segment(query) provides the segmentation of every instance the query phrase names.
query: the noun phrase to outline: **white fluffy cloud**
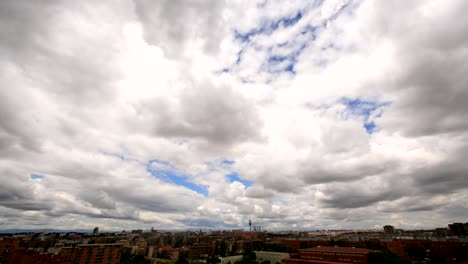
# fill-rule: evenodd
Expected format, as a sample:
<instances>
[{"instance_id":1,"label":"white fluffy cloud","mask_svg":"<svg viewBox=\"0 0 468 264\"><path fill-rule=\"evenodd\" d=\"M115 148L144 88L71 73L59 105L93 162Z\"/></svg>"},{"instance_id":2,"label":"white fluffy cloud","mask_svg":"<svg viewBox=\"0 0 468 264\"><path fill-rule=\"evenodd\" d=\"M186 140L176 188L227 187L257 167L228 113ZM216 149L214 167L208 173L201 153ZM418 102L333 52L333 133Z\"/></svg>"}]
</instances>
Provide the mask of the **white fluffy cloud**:
<instances>
[{"instance_id":1,"label":"white fluffy cloud","mask_svg":"<svg viewBox=\"0 0 468 264\"><path fill-rule=\"evenodd\" d=\"M468 66L468 20L463 18L468 5L462 0L411 1L320 1L316 3L264 1L159 1L121 0L97 3L93 1L32 3L25 1L2 1L0 8L0 228L85 228L120 229L156 227L169 229L245 227L249 218L266 229L369 228L390 223L403 228L444 226L449 222L462 221L468 211L465 158L468 154L468 91L466 87Z\"/></svg>"}]
</instances>

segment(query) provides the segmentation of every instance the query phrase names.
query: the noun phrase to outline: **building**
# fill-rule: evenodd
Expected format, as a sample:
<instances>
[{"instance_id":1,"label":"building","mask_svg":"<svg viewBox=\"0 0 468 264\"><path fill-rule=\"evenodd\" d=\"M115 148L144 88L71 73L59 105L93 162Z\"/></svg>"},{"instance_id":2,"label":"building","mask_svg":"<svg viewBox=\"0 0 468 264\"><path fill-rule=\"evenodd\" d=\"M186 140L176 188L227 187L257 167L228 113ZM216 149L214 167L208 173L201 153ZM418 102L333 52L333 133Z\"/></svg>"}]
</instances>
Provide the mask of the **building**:
<instances>
[{"instance_id":1,"label":"building","mask_svg":"<svg viewBox=\"0 0 468 264\"><path fill-rule=\"evenodd\" d=\"M9 264L71 264L72 262L67 259L61 259L59 256L46 254L41 253L34 250L20 249L11 251L6 259L0 259L0 263Z\"/></svg>"},{"instance_id":2,"label":"building","mask_svg":"<svg viewBox=\"0 0 468 264\"><path fill-rule=\"evenodd\" d=\"M95 227L93 231L93 234L98 234L99 232L99 228L97 227Z\"/></svg>"},{"instance_id":3,"label":"building","mask_svg":"<svg viewBox=\"0 0 468 264\"><path fill-rule=\"evenodd\" d=\"M384 246L385 244L386 249L395 254L401 258L405 258L405 252L401 242L398 240L392 240L394 241L383 242Z\"/></svg>"},{"instance_id":4,"label":"building","mask_svg":"<svg viewBox=\"0 0 468 264\"><path fill-rule=\"evenodd\" d=\"M135 245L136 246L140 248L145 248L147 244L146 240L142 237L141 237L137 239L136 238Z\"/></svg>"},{"instance_id":5,"label":"building","mask_svg":"<svg viewBox=\"0 0 468 264\"><path fill-rule=\"evenodd\" d=\"M283 259L282 264L326 264L343 263L347 263L368 264L368 254L373 251L368 249L348 247L314 247L316 248L311 248L299 250L299 258L295 259L291 258Z\"/></svg>"},{"instance_id":6,"label":"building","mask_svg":"<svg viewBox=\"0 0 468 264\"><path fill-rule=\"evenodd\" d=\"M209 243L200 243L190 246L189 251L189 258L192 259L207 258L205 257L209 256L213 255L214 251L214 245Z\"/></svg>"},{"instance_id":7,"label":"building","mask_svg":"<svg viewBox=\"0 0 468 264\"><path fill-rule=\"evenodd\" d=\"M149 248L148 246L148 252L147 256L149 257L153 257L154 253L154 247L150 246Z\"/></svg>"},{"instance_id":8,"label":"building","mask_svg":"<svg viewBox=\"0 0 468 264\"><path fill-rule=\"evenodd\" d=\"M245 252L252 251L253 248L252 241L248 240L237 240L236 242L235 240L233 247L233 251L237 254L241 254Z\"/></svg>"},{"instance_id":9,"label":"building","mask_svg":"<svg viewBox=\"0 0 468 264\"><path fill-rule=\"evenodd\" d=\"M238 261L242 260L243 256L241 255L234 255L236 256L232 256L221 258L221 260L220 264L232 264Z\"/></svg>"},{"instance_id":10,"label":"building","mask_svg":"<svg viewBox=\"0 0 468 264\"><path fill-rule=\"evenodd\" d=\"M457 236L467 236L468 234L468 223L452 223L454 224L449 224L448 226L452 234L456 235Z\"/></svg>"},{"instance_id":11,"label":"building","mask_svg":"<svg viewBox=\"0 0 468 264\"><path fill-rule=\"evenodd\" d=\"M395 234L395 228L393 226L389 225L385 225L383 228L385 233L388 234Z\"/></svg>"},{"instance_id":12,"label":"building","mask_svg":"<svg viewBox=\"0 0 468 264\"><path fill-rule=\"evenodd\" d=\"M310 240L298 239L285 239L281 241L281 246L282 246L290 253L296 253L301 249L322 246L328 246L331 242L327 240L314 240L308 239Z\"/></svg>"},{"instance_id":13,"label":"building","mask_svg":"<svg viewBox=\"0 0 468 264\"><path fill-rule=\"evenodd\" d=\"M434 231L435 235L440 237L444 237L449 235L449 229L447 228L436 228Z\"/></svg>"},{"instance_id":14,"label":"building","mask_svg":"<svg viewBox=\"0 0 468 264\"><path fill-rule=\"evenodd\" d=\"M76 248L76 252L74 264L116 264L120 263L120 259L122 248L122 244L79 244Z\"/></svg>"},{"instance_id":15,"label":"building","mask_svg":"<svg viewBox=\"0 0 468 264\"><path fill-rule=\"evenodd\" d=\"M121 240L117 243L119 243L124 247L129 247L130 245L129 241L127 240Z\"/></svg>"},{"instance_id":16,"label":"building","mask_svg":"<svg viewBox=\"0 0 468 264\"><path fill-rule=\"evenodd\" d=\"M259 262L268 261L273 264L277 263L281 263L282 260L290 257L289 253L277 252L258 251L254 251L254 252L256 255L256 260Z\"/></svg>"}]
</instances>

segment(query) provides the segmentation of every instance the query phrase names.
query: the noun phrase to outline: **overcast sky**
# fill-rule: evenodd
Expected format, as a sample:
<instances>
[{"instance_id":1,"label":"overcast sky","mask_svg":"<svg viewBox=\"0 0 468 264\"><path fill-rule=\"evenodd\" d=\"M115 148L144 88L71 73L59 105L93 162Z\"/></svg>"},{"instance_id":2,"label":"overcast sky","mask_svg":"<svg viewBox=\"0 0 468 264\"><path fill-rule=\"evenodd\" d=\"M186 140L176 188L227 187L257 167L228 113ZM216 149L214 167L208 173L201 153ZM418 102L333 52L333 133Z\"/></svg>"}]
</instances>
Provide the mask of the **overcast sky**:
<instances>
[{"instance_id":1,"label":"overcast sky","mask_svg":"<svg viewBox=\"0 0 468 264\"><path fill-rule=\"evenodd\" d=\"M264 1L177 0L47 1L2 0L0 8L0 228L78 228L116 230L154 227L158 229L217 229L248 228L248 219L268 230L295 229L380 228L387 223L402 229L444 227L449 223L468 220L468 20L468 0L437 0L403 1L398 0Z\"/></svg>"}]
</instances>

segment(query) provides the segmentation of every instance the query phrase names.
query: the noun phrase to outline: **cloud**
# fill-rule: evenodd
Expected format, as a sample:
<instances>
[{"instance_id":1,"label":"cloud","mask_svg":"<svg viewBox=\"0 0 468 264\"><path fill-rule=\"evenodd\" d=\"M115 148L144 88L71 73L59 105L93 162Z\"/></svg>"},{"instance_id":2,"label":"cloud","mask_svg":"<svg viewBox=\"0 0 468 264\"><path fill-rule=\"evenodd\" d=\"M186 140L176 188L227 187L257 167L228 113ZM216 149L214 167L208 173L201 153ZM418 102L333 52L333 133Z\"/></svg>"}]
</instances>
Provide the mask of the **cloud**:
<instances>
[{"instance_id":1,"label":"cloud","mask_svg":"<svg viewBox=\"0 0 468 264\"><path fill-rule=\"evenodd\" d=\"M448 222L462 221L467 212L466 189L467 124L465 116L467 109L467 21L462 14L468 7L462 0L401 2L395 1L326 1L281 3L277 1L122 1L94 3L90 1L33 3L22 1L4 1L0 3L0 129L0 228L76 228L131 229L155 226L161 229L212 228L246 228L249 217L265 229L369 228L389 223L404 228L445 226Z\"/></svg>"},{"instance_id":2,"label":"cloud","mask_svg":"<svg viewBox=\"0 0 468 264\"><path fill-rule=\"evenodd\" d=\"M260 121L256 116L257 114L253 105L239 95L234 92L228 87L212 87L207 83L199 83L200 87L189 86L185 88L180 96L180 101L173 106L169 105L154 104L155 109L149 110L155 114L156 124L155 132L167 137L196 138L201 138L216 143L233 143L258 138L257 131L262 125Z\"/></svg>"},{"instance_id":3,"label":"cloud","mask_svg":"<svg viewBox=\"0 0 468 264\"><path fill-rule=\"evenodd\" d=\"M193 46L200 46L206 52L211 53L215 53L219 47L219 43L222 35L226 29L222 27L223 9L225 5L224 1L218 1L214 0L210 1L165 1L156 3L152 1L140 0L134 0L134 6L135 12L142 22L144 26L144 37L147 42L161 47L169 57L187 56L191 56L193 51Z\"/></svg>"}]
</instances>

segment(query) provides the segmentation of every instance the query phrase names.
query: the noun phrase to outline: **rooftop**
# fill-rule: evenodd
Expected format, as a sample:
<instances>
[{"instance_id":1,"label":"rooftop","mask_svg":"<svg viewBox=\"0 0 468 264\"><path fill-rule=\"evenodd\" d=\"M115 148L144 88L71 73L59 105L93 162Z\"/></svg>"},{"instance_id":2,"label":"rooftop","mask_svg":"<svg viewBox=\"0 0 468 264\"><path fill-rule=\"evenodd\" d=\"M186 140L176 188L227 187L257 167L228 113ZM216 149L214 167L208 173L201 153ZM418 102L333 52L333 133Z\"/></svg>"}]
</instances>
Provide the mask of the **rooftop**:
<instances>
[{"instance_id":1,"label":"rooftop","mask_svg":"<svg viewBox=\"0 0 468 264\"><path fill-rule=\"evenodd\" d=\"M304 249L300 249L300 252L325 252L344 253L368 253L373 251L371 250L362 248L346 247L337 247L319 246L321 247L308 248Z\"/></svg>"}]
</instances>

